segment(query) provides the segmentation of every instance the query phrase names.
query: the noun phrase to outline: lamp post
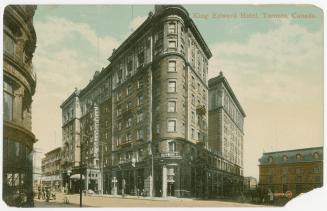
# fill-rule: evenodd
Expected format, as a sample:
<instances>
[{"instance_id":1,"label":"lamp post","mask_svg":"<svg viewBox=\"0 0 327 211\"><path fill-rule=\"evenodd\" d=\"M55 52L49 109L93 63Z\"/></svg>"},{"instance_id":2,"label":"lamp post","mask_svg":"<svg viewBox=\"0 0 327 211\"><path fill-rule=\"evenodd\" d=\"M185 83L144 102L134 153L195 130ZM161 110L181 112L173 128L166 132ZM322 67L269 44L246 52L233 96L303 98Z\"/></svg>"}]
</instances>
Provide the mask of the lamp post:
<instances>
[{"instance_id":1,"label":"lamp post","mask_svg":"<svg viewBox=\"0 0 327 211\"><path fill-rule=\"evenodd\" d=\"M82 146L83 146L81 142L80 145L80 180L79 184L80 188L80 207L82 207Z\"/></svg>"},{"instance_id":2,"label":"lamp post","mask_svg":"<svg viewBox=\"0 0 327 211\"><path fill-rule=\"evenodd\" d=\"M82 167L83 155L83 137L90 137L82 133L80 133L81 138L80 143L80 145L78 146L80 149L80 165L79 163L80 171L80 178L79 185L80 201L80 207L82 207L82 178L83 180L82 175L82 171L83 165ZM83 130L82 131L83 133Z\"/></svg>"}]
</instances>

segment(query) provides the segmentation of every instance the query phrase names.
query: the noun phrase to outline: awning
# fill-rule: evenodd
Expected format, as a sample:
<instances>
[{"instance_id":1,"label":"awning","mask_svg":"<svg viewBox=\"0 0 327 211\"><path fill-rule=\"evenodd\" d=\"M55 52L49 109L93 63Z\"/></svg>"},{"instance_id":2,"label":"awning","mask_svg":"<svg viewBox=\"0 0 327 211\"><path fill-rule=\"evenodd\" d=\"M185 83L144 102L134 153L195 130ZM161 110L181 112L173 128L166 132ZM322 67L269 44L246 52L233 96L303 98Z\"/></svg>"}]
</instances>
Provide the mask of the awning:
<instances>
[{"instance_id":1,"label":"awning","mask_svg":"<svg viewBox=\"0 0 327 211\"><path fill-rule=\"evenodd\" d=\"M70 179L80 179L80 174L75 174L71 176L70 175ZM85 178L83 174L82 177L83 180Z\"/></svg>"}]
</instances>

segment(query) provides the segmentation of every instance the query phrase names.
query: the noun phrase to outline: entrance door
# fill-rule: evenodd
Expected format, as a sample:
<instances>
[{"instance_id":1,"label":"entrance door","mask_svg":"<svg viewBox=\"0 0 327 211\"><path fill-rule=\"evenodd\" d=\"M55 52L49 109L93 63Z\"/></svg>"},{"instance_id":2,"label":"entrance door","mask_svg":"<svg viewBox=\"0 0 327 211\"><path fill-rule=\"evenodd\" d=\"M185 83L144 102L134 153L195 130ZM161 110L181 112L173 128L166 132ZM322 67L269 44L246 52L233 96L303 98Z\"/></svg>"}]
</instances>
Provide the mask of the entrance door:
<instances>
[{"instance_id":1,"label":"entrance door","mask_svg":"<svg viewBox=\"0 0 327 211\"><path fill-rule=\"evenodd\" d=\"M167 195L170 196L175 196L175 193L174 195L175 191L175 183L173 182L168 182L167 185Z\"/></svg>"}]
</instances>

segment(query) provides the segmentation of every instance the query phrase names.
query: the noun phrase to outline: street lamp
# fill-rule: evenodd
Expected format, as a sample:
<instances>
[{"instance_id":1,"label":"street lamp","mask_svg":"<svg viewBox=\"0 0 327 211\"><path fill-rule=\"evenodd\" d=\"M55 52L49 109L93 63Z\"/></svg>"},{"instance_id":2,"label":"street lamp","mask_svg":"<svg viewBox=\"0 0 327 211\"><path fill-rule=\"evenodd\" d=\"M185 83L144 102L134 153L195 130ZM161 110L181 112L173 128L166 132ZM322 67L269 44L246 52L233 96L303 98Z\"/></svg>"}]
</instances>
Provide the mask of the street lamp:
<instances>
[{"instance_id":1,"label":"street lamp","mask_svg":"<svg viewBox=\"0 0 327 211\"><path fill-rule=\"evenodd\" d=\"M79 184L80 200L80 207L82 207L82 178L83 180L82 175L82 170L83 152L82 154L83 150L83 143L84 145L83 137L90 137L82 133L80 133L81 138L80 143L80 145L78 146L80 149L80 165L79 163L80 171L80 179ZM83 133L83 130L82 131ZM86 180L86 177L85 178Z\"/></svg>"}]
</instances>

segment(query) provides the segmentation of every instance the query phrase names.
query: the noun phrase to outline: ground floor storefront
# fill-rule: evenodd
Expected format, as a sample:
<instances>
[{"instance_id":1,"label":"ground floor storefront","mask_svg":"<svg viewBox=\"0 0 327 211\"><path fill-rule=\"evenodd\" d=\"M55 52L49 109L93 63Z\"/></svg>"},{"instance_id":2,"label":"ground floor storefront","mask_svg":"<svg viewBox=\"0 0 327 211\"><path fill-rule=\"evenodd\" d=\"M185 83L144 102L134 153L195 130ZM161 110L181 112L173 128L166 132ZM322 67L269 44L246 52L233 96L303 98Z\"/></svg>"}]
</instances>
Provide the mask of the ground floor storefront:
<instances>
[{"instance_id":1,"label":"ground floor storefront","mask_svg":"<svg viewBox=\"0 0 327 211\"><path fill-rule=\"evenodd\" d=\"M140 163L136 163L134 167L130 164L122 165L114 167L112 171L104 175L104 193L115 195L153 196L156 197L176 197L187 198L191 197L202 198L216 198L231 197L240 194L243 182L242 177L215 169L204 168L200 166L192 165L182 160L174 159L156 159L152 165L151 160Z\"/></svg>"},{"instance_id":2,"label":"ground floor storefront","mask_svg":"<svg viewBox=\"0 0 327 211\"><path fill-rule=\"evenodd\" d=\"M79 175L81 171L79 167L75 167L77 168L73 168L66 170L64 170L62 174L62 185L65 193L79 193L80 191L80 186L82 186L82 190L84 191L88 191L89 190L94 192L95 193L99 193L101 189L101 174L99 169L95 169L87 168L82 169L82 176Z\"/></svg>"},{"instance_id":3,"label":"ground floor storefront","mask_svg":"<svg viewBox=\"0 0 327 211\"><path fill-rule=\"evenodd\" d=\"M2 193L3 199L7 204L9 206L15 206L19 207L23 206L33 206L33 155L32 148L29 147L22 142L19 142L14 139L3 139L3 179L2 183L3 191Z\"/></svg>"}]
</instances>

